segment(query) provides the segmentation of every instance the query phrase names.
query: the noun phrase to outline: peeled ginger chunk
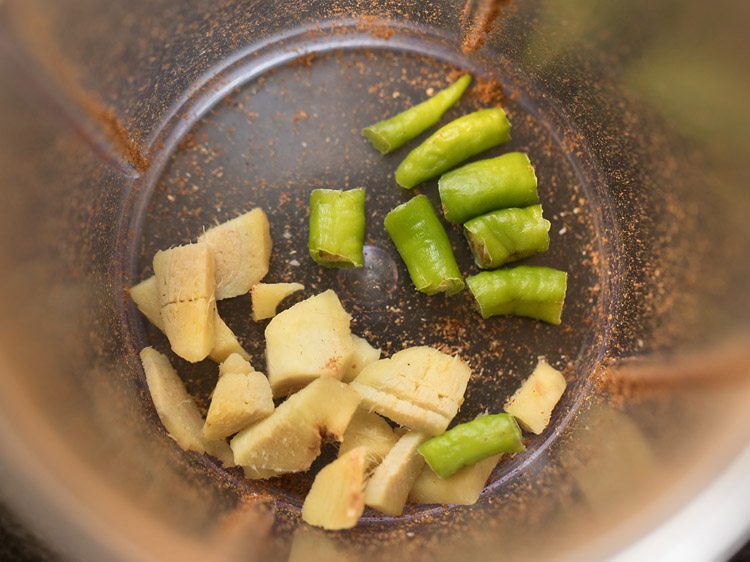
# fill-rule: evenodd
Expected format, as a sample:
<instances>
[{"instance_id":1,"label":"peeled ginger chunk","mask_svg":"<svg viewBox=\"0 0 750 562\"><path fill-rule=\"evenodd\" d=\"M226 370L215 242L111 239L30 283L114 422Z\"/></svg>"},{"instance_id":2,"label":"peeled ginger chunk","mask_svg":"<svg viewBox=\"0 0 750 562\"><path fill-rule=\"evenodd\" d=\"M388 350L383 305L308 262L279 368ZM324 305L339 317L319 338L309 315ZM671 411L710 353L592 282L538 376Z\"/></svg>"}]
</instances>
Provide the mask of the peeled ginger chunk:
<instances>
[{"instance_id":1,"label":"peeled ginger chunk","mask_svg":"<svg viewBox=\"0 0 750 562\"><path fill-rule=\"evenodd\" d=\"M268 272L272 245L268 220L264 210L257 208L234 219L207 230L198 240L207 244L215 258L216 299L220 300L248 293Z\"/></svg>"},{"instance_id":2,"label":"peeled ginger chunk","mask_svg":"<svg viewBox=\"0 0 750 562\"><path fill-rule=\"evenodd\" d=\"M366 366L380 359L381 354L381 350L375 348L368 343L365 339L353 334L352 335L353 352L345 368L342 378L343 382L352 382Z\"/></svg>"},{"instance_id":3,"label":"peeled ginger chunk","mask_svg":"<svg viewBox=\"0 0 750 562\"><path fill-rule=\"evenodd\" d=\"M199 243L182 246L159 252L154 257L153 263L164 331L175 353L189 362L197 362L206 358L214 346L215 340L215 319L216 313L214 271L214 260L210 250L206 244Z\"/></svg>"},{"instance_id":4,"label":"peeled ginger chunk","mask_svg":"<svg viewBox=\"0 0 750 562\"><path fill-rule=\"evenodd\" d=\"M417 451L418 447L428 439L428 435L418 432L410 432L402 436L374 472L365 490L365 504L385 514L393 516L401 515L409 493L414 483L420 474L425 464L423 457Z\"/></svg>"},{"instance_id":5,"label":"peeled ginger chunk","mask_svg":"<svg viewBox=\"0 0 750 562\"><path fill-rule=\"evenodd\" d=\"M209 357L217 363L222 363L229 357L234 354L238 355L242 358L249 361L250 357L240 343L237 337L225 322L221 318L217 313L215 319L215 341L210 353Z\"/></svg>"},{"instance_id":6,"label":"peeled ginger chunk","mask_svg":"<svg viewBox=\"0 0 750 562\"><path fill-rule=\"evenodd\" d=\"M457 413L462 401L471 372L468 365L459 358L448 355L430 347L420 346L402 350L389 359L383 359L366 366L350 385L362 396L364 406L408 428L435 435L443 433Z\"/></svg>"},{"instance_id":7,"label":"peeled ginger chunk","mask_svg":"<svg viewBox=\"0 0 750 562\"><path fill-rule=\"evenodd\" d=\"M327 377L340 380L352 353L353 347L350 329L350 316L343 308L335 292L331 289L296 304L273 318L265 329L268 377L275 397L288 395L319 377Z\"/></svg>"},{"instance_id":8,"label":"peeled ginger chunk","mask_svg":"<svg viewBox=\"0 0 750 562\"><path fill-rule=\"evenodd\" d=\"M539 358L538 364L531 375L505 404L505 411L515 417L524 430L537 434L541 434L550 422L552 412L566 389L566 382L562 373L549 365L544 358Z\"/></svg>"},{"instance_id":9,"label":"peeled ginger chunk","mask_svg":"<svg viewBox=\"0 0 750 562\"><path fill-rule=\"evenodd\" d=\"M270 386L266 377L253 369L249 362L234 353L220 367L220 377L214 390L203 431L204 438L217 439L225 438L272 414L274 407Z\"/></svg>"},{"instance_id":10,"label":"peeled ginger chunk","mask_svg":"<svg viewBox=\"0 0 750 562\"><path fill-rule=\"evenodd\" d=\"M279 303L292 294L299 291L304 290L304 285L297 283L275 283L271 284L260 283L253 285L251 293L253 316L253 320L258 321L270 318L276 316Z\"/></svg>"},{"instance_id":11,"label":"peeled ginger chunk","mask_svg":"<svg viewBox=\"0 0 750 562\"><path fill-rule=\"evenodd\" d=\"M422 472L416 481L409 495L409 502L423 504L439 504L472 505L476 503L489 477L503 455L495 455L470 466L466 466L449 478L443 479L436 475L429 466L425 466Z\"/></svg>"},{"instance_id":12,"label":"peeled ginger chunk","mask_svg":"<svg viewBox=\"0 0 750 562\"><path fill-rule=\"evenodd\" d=\"M131 288L129 292L131 297L138 308L155 327L164 333L164 326L161 316L161 310L156 283L156 278L152 276ZM215 319L215 341L209 355L211 359L218 363L222 362L233 353L239 354L243 358L249 361L250 357L241 345L234 333L221 318L217 312Z\"/></svg>"},{"instance_id":13,"label":"peeled ginger chunk","mask_svg":"<svg viewBox=\"0 0 750 562\"><path fill-rule=\"evenodd\" d=\"M303 505L302 518L306 523L329 530L349 529L355 526L364 510L364 491L367 466L367 450L363 447L358 447L351 450L321 470L316 477Z\"/></svg>"},{"instance_id":14,"label":"peeled ginger chunk","mask_svg":"<svg viewBox=\"0 0 750 562\"><path fill-rule=\"evenodd\" d=\"M164 332L164 325L161 316L161 306L159 302L159 296L156 282L156 278L152 276L129 289L129 294L139 310L149 321L152 324L161 331Z\"/></svg>"},{"instance_id":15,"label":"peeled ginger chunk","mask_svg":"<svg viewBox=\"0 0 750 562\"><path fill-rule=\"evenodd\" d=\"M145 347L139 355L145 372L148 387L158 415L169 434L182 449L209 453L219 458L226 465L232 465L232 456L227 443L223 441L204 438L202 431L203 419L194 400L187 391L182 381L170 363L167 357L150 347Z\"/></svg>"},{"instance_id":16,"label":"peeled ginger chunk","mask_svg":"<svg viewBox=\"0 0 750 562\"><path fill-rule=\"evenodd\" d=\"M368 465L370 467L377 466L395 445L397 438L392 428L383 418L372 412L359 408L352 418L344 434L338 455L340 457L357 448L364 448L366 452Z\"/></svg>"},{"instance_id":17,"label":"peeled ginger chunk","mask_svg":"<svg viewBox=\"0 0 750 562\"><path fill-rule=\"evenodd\" d=\"M258 479L307 470L320 453L323 431L340 442L361 399L348 385L330 378L320 378L290 397L277 408L272 415L243 430L232 439L231 445L236 463L244 467L247 478Z\"/></svg>"}]
</instances>

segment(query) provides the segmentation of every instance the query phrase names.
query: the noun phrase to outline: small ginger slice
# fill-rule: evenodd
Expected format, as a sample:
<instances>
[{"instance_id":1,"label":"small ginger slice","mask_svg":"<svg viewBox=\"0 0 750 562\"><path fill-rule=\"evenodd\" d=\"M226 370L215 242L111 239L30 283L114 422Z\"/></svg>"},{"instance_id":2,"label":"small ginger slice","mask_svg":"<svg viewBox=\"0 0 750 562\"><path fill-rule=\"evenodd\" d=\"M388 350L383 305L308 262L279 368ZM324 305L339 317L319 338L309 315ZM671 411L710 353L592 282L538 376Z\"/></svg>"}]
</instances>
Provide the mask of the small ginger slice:
<instances>
[{"instance_id":1,"label":"small ginger slice","mask_svg":"<svg viewBox=\"0 0 750 562\"><path fill-rule=\"evenodd\" d=\"M359 408L352 418L344 434L338 455L340 457L357 448L364 447L367 454L368 467L371 468L378 465L393 447L398 439L388 423L380 416L372 412Z\"/></svg>"},{"instance_id":2,"label":"small ginger slice","mask_svg":"<svg viewBox=\"0 0 750 562\"><path fill-rule=\"evenodd\" d=\"M161 316L161 310L156 283L156 278L152 276L131 288L130 295L137 307L155 327L164 333L164 326ZM234 333L219 315L217 310L215 321L215 342L209 355L211 359L218 363L222 363L226 358L235 353L240 355L243 359L249 360L250 356L244 349Z\"/></svg>"},{"instance_id":3,"label":"small ginger slice","mask_svg":"<svg viewBox=\"0 0 750 562\"><path fill-rule=\"evenodd\" d=\"M232 354L220 367L220 376L214 391L203 429L204 438L215 440L225 438L272 414L274 407L270 386L266 377L252 368L251 364L243 359L237 354Z\"/></svg>"},{"instance_id":4,"label":"small ginger slice","mask_svg":"<svg viewBox=\"0 0 750 562\"><path fill-rule=\"evenodd\" d=\"M471 372L468 365L459 358L448 355L430 347L420 346L402 350L389 359L382 359L366 366L350 385L362 396L364 406L377 412L408 428L434 435L444 432L457 413L462 401Z\"/></svg>"},{"instance_id":5,"label":"small ginger slice","mask_svg":"<svg viewBox=\"0 0 750 562\"><path fill-rule=\"evenodd\" d=\"M164 333L164 325L161 316L161 306L159 302L159 296L155 277L152 276L129 289L129 294L139 310L149 321L153 325Z\"/></svg>"},{"instance_id":6,"label":"small ginger slice","mask_svg":"<svg viewBox=\"0 0 750 562\"><path fill-rule=\"evenodd\" d=\"M566 388L566 382L562 373L549 365L544 358L539 358L537 366L531 375L523 383L510 399L505 403L505 411L515 417L524 429L536 434L541 434L550 422L552 411L562 396Z\"/></svg>"},{"instance_id":7,"label":"small ginger slice","mask_svg":"<svg viewBox=\"0 0 750 562\"><path fill-rule=\"evenodd\" d=\"M409 495L409 502L421 504L439 504L472 505L476 503L489 477L503 455L495 455L470 466L466 466L449 478L443 479L436 475L429 466L425 466L422 472L416 481Z\"/></svg>"},{"instance_id":8,"label":"small ginger slice","mask_svg":"<svg viewBox=\"0 0 750 562\"><path fill-rule=\"evenodd\" d=\"M214 270L214 260L210 250L206 244L200 243L176 247L169 250L156 252L153 263L164 331L170 342L173 351L179 356L190 362L197 362L206 358L215 344L215 318L216 314Z\"/></svg>"},{"instance_id":9,"label":"small ginger slice","mask_svg":"<svg viewBox=\"0 0 750 562\"><path fill-rule=\"evenodd\" d=\"M158 415L169 434L182 449L208 453L218 458L226 465L232 465L233 454L224 440L205 439L202 433L203 419L194 400L187 391L182 381L172 366L167 357L150 347L145 347L139 355L145 372L148 387Z\"/></svg>"},{"instance_id":10,"label":"small ginger slice","mask_svg":"<svg viewBox=\"0 0 750 562\"><path fill-rule=\"evenodd\" d=\"M304 285L297 283L275 283L271 284L261 283L253 285L251 292L253 321L258 321L273 318L277 313L277 308L281 301L296 292L304 290Z\"/></svg>"},{"instance_id":11,"label":"small ginger slice","mask_svg":"<svg viewBox=\"0 0 750 562\"><path fill-rule=\"evenodd\" d=\"M374 472L365 490L365 504L385 514L393 516L401 515L409 493L414 483L420 474L425 464L424 458L417 451L418 447L428 439L428 435L418 432L409 432L401 437Z\"/></svg>"},{"instance_id":12,"label":"small ginger slice","mask_svg":"<svg viewBox=\"0 0 750 562\"><path fill-rule=\"evenodd\" d=\"M350 316L343 308L335 292L330 289L296 304L273 318L265 329L268 377L275 397L285 396L303 387L318 377L341 378L352 353L353 345L350 330Z\"/></svg>"},{"instance_id":13,"label":"small ginger slice","mask_svg":"<svg viewBox=\"0 0 750 562\"><path fill-rule=\"evenodd\" d=\"M207 230L198 240L207 244L215 258L216 299L220 300L248 293L253 285L257 284L268 272L272 245L268 220L264 210L257 208L234 219Z\"/></svg>"},{"instance_id":14,"label":"small ginger slice","mask_svg":"<svg viewBox=\"0 0 750 562\"><path fill-rule=\"evenodd\" d=\"M233 453L229 445L225 439L210 440L204 439L204 442L206 453L220 460L224 467L233 467L235 466Z\"/></svg>"},{"instance_id":15,"label":"small ginger slice","mask_svg":"<svg viewBox=\"0 0 750 562\"><path fill-rule=\"evenodd\" d=\"M215 341L212 349L209 355L212 360L220 364L233 354L237 354L243 359L250 361L250 356L242 346L234 333L219 315L217 311L215 322Z\"/></svg>"},{"instance_id":16,"label":"small ginger slice","mask_svg":"<svg viewBox=\"0 0 750 562\"><path fill-rule=\"evenodd\" d=\"M352 382L366 366L379 360L381 356L381 350L375 348L368 343L365 339L353 334L352 335L353 351L350 359L346 366L341 380L345 382Z\"/></svg>"},{"instance_id":17,"label":"small ginger slice","mask_svg":"<svg viewBox=\"0 0 750 562\"><path fill-rule=\"evenodd\" d=\"M368 460L368 454L365 447L358 447L349 451L321 470L317 475L302 507L302 518L306 523L329 530L351 529L356 525L364 510L364 490Z\"/></svg>"},{"instance_id":18,"label":"small ginger slice","mask_svg":"<svg viewBox=\"0 0 750 562\"><path fill-rule=\"evenodd\" d=\"M236 463L244 467L247 478L258 479L307 470L320 453L322 431L341 441L361 398L347 385L331 378L319 378L303 389L291 396L276 409L273 414L237 434L230 442Z\"/></svg>"}]
</instances>

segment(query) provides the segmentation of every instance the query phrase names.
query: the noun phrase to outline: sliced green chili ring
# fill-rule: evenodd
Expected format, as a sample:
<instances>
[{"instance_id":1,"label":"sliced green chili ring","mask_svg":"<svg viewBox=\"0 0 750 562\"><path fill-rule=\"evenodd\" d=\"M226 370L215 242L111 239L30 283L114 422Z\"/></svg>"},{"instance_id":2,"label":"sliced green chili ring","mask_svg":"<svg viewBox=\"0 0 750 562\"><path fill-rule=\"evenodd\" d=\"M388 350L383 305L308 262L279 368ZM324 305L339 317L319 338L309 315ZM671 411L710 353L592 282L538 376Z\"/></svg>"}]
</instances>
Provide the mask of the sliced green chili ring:
<instances>
[{"instance_id":1,"label":"sliced green chili ring","mask_svg":"<svg viewBox=\"0 0 750 562\"><path fill-rule=\"evenodd\" d=\"M443 175L439 181L439 190L443 211L447 220L455 224L462 224L473 218L495 210L514 207L524 207L538 203L537 180L533 166L525 153L513 152L498 157L474 162Z\"/></svg>"},{"instance_id":2,"label":"sliced green chili ring","mask_svg":"<svg viewBox=\"0 0 750 562\"><path fill-rule=\"evenodd\" d=\"M363 250L365 227L365 213L364 209L365 193L363 189L359 188L347 191L324 189L316 189L312 191L310 198L311 215L308 245L311 256L315 262L325 267L362 267L364 261Z\"/></svg>"},{"instance_id":3,"label":"sliced green chili ring","mask_svg":"<svg viewBox=\"0 0 750 562\"><path fill-rule=\"evenodd\" d=\"M467 74L460 78L451 85L427 100L406 110L390 118L363 129L362 133L380 153L386 154L398 148L416 137L428 128L438 122L445 112L459 100L471 81L471 76Z\"/></svg>"},{"instance_id":4,"label":"sliced green chili ring","mask_svg":"<svg viewBox=\"0 0 750 562\"><path fill-rule=\"evenodd\" d=\"M464 232L478 268L493 269L507 263L547 251L549 247L549 236L550 222L543 218L541 205L534 205L529 207L504 209L492 212L472 219L464 224Z\"/></svg>"},{"instance_id":5,"label":"sliced green chili ring","mask_svg":"<svg viewBox=\"0 0 750 562\"><path fill-rule=\"evenodd\" d=\"M430 295L442 292L453 295L464 289L464 281L458 267L446 232L430 202L424 195L419 195L389 212L384 221L385 227L407 267L411 278L417 290Z\"/></svg>"},{"instance_id":6,"label":"sliced green chili ring","mask_svg":"<svg viewBox=\"0 0 750 562\"><path fill-rule=\"evenodd\" d=\"M537 266L518 266L513 268L486 271L470 277L466 281L471 292L475 298L482 315L485 319L497 315L512 315L529 317L553 324L560 324L567 286L567 273L553 268Z\"/></svg>"},{"instance_id":7,"label":"sliced green chili ring","mask_svg":"<svg viewBox=\"0 0 750 562\"><path fill-rule=\"evenodd\" d=\"M435 474L442 478L448 478L466 466L472 465L492 456L503 453L515 453L524 451L525 447L522 441L522 432L514 417L506 413L478 417L470 422L458 425L440 436L434 437L422 444L418 450Z\"/></svg>"},{"instance_id":8,"label":"sliced green chili ring","mask_svg":"<svg viewBox=\"0 0 750 562\"><path fill-rule=\"evenodd\" d=\"M408 154L396 170L395 178L399 185L408 189L445 172L467 159L509 140L511 127L504 111L500 107L478 111L459 118L445 125Z\"/></svg>"}]
</instances>

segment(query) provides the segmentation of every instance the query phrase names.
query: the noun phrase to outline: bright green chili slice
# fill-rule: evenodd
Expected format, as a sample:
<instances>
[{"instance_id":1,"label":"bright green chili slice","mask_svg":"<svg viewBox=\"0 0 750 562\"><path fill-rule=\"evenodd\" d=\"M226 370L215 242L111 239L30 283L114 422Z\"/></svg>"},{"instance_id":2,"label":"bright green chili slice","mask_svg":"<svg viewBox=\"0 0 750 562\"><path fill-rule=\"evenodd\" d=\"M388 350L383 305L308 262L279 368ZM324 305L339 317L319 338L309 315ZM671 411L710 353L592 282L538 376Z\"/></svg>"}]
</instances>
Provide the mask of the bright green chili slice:
<instances>
[{"instance_id":1,"label":"bright green chili slice","mask_svg":"<svg viewBox=\"0 0 750 562\"><path fill-rule=\"evenodd\" d=\"M447 220L456 224L462 224L475 217L495 210L513 207L524 207L538 203L537 180L534 169L527 155L519 152L511 152L498 157L474 162L443 175L439 181L439 190L443 211Z\"/></svg>"},{"instance_id":2,"label":"bright green chili slice","mask_svg":"<svg viewBox=\"0 0 750 562\"><path fill-rule=\"evenodd\" d=\"M482 416L467 423L461 424L441 435L430 439L421 445L418 450L435 474L442 478L448 478L464 467L472 465L496 454L524 452L525 447L522 441L522 432L514 417L506 413Z\"/></svg>"},{"instance_id":3,"label":"bright green chili slice","mask_svg":"<svg viewBox=\"0 0 750 562\"><path fill-rule=\"evenodd\" d=\"M560 324L562 311L567 287L567 273L553 268L537 266L519 266L512 268L486 271L470 277L466 280L470 290L477 302L482 316L486 318L497 315L512 315L528 317L554 324Z\"/></svg>"},{"instance_id":4,"label":"bright green chili slice","mask_svg":"<svg viewBox=\"0 0 750 562\"><path fill-rule=\"evenodd\" d=\"M471 81L471 76L467 74L461 77L450 86L439 92L429 99L393 117L363 129L362 133L380 153L386 154L396 149L414 138L437 122L447 110L459 100Z\"/></svg>"},{"instance_id":5,"label":"bright green chili slice","mask_svg":"<svg viewBox=\"0 0 750 562\"><path fill-rule=\"evenodd\" d=\"M442 292L452 295L464 290L464 282L458 267L446 232L431 204L424 195L418 195L389 212L384 221L385 227L407 267L411 278L417 290L430 295Z\"/></svg>"},{"instance_id":6,"label":"bright green chili slice","mask_svg":"<svg viewBox=\"0 0 750 562\"><path fill-rule=\"evenodd\" d=\"M397 183L404 188L411 188L422 182L444 173L463 161L473 156L509 140L511 126L502 108L493 108L478 111L459 118L445 125L408 154L398 167L395 175Z\"/></svg>"},{"instance_id":7,"label":"bright green chili slice","mask_svg":"<svg viewBox=\"0 0 750 562\"><path fill-rule=\"evenodd\" d=\"M550 222L543 218L541 205L534 205L523 208L514 208L498 210L472 219L464 224L464 232L478 267L485 269L494 269L506 263L534 255L548 250Z\"/></svg>"},{"instance_id":8,"label":"bright green chili slice","mask_svg":"<svg viewBox=\"0 0 750 562\"><path fill-rule=\"evenodd\" d=\"M310 199L311 212L309 238L308 242L310 254L315 262L325 267L363 267L363 249L365 226L365 213L364 208L365 194L363 189L358 188L347 191L324 189L316 189L312 191Z\"/></svg>"}]
</instances>

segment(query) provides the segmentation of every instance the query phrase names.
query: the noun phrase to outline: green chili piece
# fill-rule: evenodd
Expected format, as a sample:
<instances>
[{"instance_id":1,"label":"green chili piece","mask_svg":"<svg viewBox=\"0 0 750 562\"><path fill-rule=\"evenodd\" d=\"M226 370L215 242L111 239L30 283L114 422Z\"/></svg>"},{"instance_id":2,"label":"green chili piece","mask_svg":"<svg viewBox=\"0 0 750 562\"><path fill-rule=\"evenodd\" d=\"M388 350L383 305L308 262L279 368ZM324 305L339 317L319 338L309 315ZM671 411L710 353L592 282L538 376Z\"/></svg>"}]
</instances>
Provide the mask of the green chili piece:
<instances>
[{"instance_id":1,"label":"green chili piece","mask_svg":"<svg viewBox=\"0 0 750 562\"><path fill-rule=\"evenodd\" d=\"M513 453L525 451L520 427L512 415L504 413L479 417L470 422L458 425L444 434L430 439L421 445L418 450L435 474L442 478L448 478L464 467L474 464L492 456L503 453Z\"/></svg>"},{"instance_id":2,"label":"green chili piece","mask_svg":"<svg viewBox=\"0 0 750 562\"><path fill-rule=\"evenodd\" d=\"M553 268L534 266L519 266L512 268L482 272L467 279L467 283L478 304L481 314L485 318L497 315L513 315L533 318L553 324L560 324L567 285L567 273Z\"/></svg>"},{"instance_id":3,"label":"green chili piece","mask_svg":"<svg viewBox=\"0 0 750 562\"><path fill-rule=\"evenodd\" d=\"M456 262L448 237L442 224L428 199L423 195L419 195L391 210L384 220L385 227L406 265L413 283L418 291L431 295L442 292L452 295L464 290L464 282Z\"/></svg>"},{"instance_id":4,"label":"green chili piece","mask_svg":"<svg viewBox=\"0 0 750 562\"><path fill-rule=\"evenodd\" d=\"M311 213L310 217L309 246L310 255L316 263L326 267L363 267L363 249L365 225L365 213L364 209L365 193L361 187L347 191L324 189L316 189L312 191L310 199Z\"/></svg>"},{"instance_id":5,"label":"green chili piece","mask_svg":"<svg viewBox=\"0 0 750 562\"><path fill-rule=\"evenodd\" d=\"M511 152L498 157L474 162L443 175L439 181L439 190L443 211L447 220L456 224L462 224L475 217L495 210L513 207L524 207L538 203L537 180L534 169L527 155L519 152Z\"/></svg>"},{"instance_id":6,"label":"green chili piece","mask_svg":"<svg viewBox=\"0 0 750 562\"><path fill-rule=\"evenodd\" d=\"M547 251L549 247L549 236L550 222L543 218L541 204L524 208L514 208L498 210L472 219L464 224L464 232L478 267L485 269L494 269L506 263Z\"/></svg>"},{"instance_id":7,"label":"green chili piece","mask_svg":"<svg viewBox=\"0 0 750 562\"><path fill-rule=\"evenodd\" d=\"M395 175L397 183L404 188L411 188L422 182L446 172L464 160L509 140L511 126L502 108L493 108L478 111L456 119L441 128L408 154L398 167Z\"/></svg>"},{"instance_id":8,"label":"green chili piece","mask_svg":"<svg viewBox=\"0 0 750 562\"><path fill-rule=\"evenodd\" d=\"M429 99L393 117L363 129L362 133L380 153L386 154L398 148L438 122L444 113L459 100L471 81L471 76L467 74L461 77L450 86L439 92Z\"/></svg>"}]
</instances>

